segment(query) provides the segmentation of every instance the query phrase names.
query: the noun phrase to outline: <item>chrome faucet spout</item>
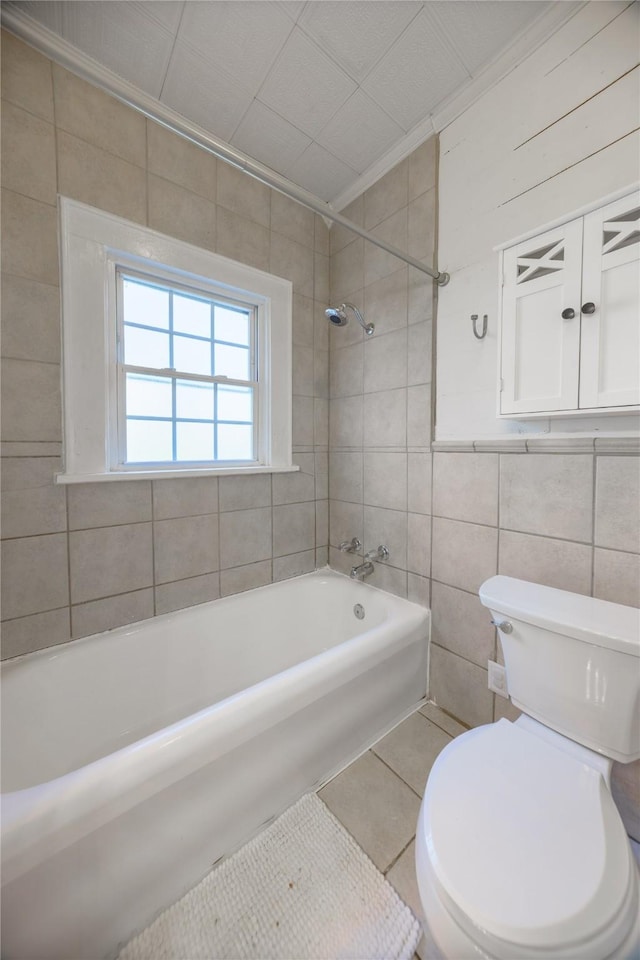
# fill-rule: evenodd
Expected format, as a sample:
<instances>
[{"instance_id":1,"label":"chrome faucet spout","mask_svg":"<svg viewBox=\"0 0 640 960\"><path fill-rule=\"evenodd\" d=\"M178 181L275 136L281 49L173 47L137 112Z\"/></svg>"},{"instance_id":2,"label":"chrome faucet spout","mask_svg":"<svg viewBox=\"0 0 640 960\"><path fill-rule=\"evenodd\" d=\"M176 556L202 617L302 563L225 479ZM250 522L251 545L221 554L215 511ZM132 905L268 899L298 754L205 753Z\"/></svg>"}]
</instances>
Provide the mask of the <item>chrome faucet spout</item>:
<instances>
[{"instance_id":1,"label":"chrome faucet spout","mask_svg":"<svg viewBox=\"0 0 640 960\"><path fill-rule=\"evenodd\" d=\"M350 574L351 579L363 579L373 573L375 568L371 561L365 561L359 565L352 567Z\"/></svg>"}]
</instances>

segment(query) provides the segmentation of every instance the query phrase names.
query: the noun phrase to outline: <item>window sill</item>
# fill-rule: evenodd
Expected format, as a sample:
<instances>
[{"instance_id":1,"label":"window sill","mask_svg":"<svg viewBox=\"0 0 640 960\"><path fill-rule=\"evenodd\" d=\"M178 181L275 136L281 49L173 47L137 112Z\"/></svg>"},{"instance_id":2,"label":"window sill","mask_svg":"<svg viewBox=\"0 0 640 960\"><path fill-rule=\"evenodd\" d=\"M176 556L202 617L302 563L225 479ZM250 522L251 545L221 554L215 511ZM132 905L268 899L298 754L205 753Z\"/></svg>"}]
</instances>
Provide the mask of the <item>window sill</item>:
<instances>
[{"instance_id":1,"label":"window sill","mask_svg":"<svg viewBox=\"0 0 640 960\"><path fill-rule=\"evenodd\" d=\"M301 468L296 465L288 466L262 466L192 469L138 470L92 474L56 474L56 483L64 485L103 482L123 481L141 479L169 479L211 476L237 476L249 474L266 474L298 472Z\"/></svg>"}]
</instances>

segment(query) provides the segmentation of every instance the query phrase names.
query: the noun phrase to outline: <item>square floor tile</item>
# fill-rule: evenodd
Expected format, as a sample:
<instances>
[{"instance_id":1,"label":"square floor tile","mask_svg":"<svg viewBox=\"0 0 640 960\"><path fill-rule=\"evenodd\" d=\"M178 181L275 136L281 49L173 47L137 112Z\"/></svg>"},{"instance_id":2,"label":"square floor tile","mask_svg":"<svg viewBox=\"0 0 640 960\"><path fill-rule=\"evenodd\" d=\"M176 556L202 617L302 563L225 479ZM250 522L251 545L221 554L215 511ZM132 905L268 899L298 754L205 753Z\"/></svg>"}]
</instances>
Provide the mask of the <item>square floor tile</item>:
<instances>
[{"instance_id":1,"label":"square floor tile","mask_svg":"<svg viewBox=\"0 0 640 960\"><path fill-rule=\"evenodd\" d=\"M409 906L422 925L423 934L417 948L417 956L422 960L443 960L442 955L434 942L431 934L426 925L417 882L415 862L415 842L412 842L393 865L386 875L386 879L390 882L404 902Z\"/></svg>"},{"instance_id":2,"label":"square floor tile","mask_svg":"<svg viewBox=\"0 0 640 960\"><path fill-rule=\"evenodd\" d=\"M428 702L421 707L419 712L453 737L457 736L467 731L468 727L450 716L435 704Z\"/></svg>"},{"instance_id":3,"label":"square floor tile","mask_svg":"<svg viewBox=\"0 0 640 960\"><path fill-rule=\"evenodd\" d=\"M372 750L381 759L417 793L423 796L428 775L438 754L452 740L450 736L417 711L400 724L374 746Z\"/></svg>"},{"instance_id":4,"label":"square floor tile","mask_svg":"<svg viewBox=\"0 0 640 960\"><path fill-rule=\"evenodd\" d=\"M338 818L380 870L384 872L414 836L420 804L418 796L377 757L369 751L353 763L320 791L319 795L333 813Z\"/></svg>"}]
</instances>

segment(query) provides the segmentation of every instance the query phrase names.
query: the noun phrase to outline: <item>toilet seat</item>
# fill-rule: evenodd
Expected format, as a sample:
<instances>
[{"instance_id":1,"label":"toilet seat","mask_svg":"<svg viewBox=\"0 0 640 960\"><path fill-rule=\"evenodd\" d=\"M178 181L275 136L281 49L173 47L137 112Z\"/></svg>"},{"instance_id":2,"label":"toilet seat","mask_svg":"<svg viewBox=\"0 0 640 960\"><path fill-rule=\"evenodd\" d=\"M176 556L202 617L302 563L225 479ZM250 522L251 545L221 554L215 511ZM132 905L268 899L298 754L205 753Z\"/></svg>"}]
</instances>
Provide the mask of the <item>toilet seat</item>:
<instances>
[{"instance_id":1,"label":"toilet seat","mask_svg":"<svg viewBox=\"0 0 640 960\"><path fill-rule=\"evenodd\" d=\"M613 953L632 928L638 907L638 874L618 811L599 771L524 728L503 720L471 731L453 741L439 756L431 772L422 806L418 843L425 845L433 886L456 922L493 956L509 955L503 947L513 948L512 957L526 950L540 955L571 956L607 956Z\"/></svg>"}]
</instances>

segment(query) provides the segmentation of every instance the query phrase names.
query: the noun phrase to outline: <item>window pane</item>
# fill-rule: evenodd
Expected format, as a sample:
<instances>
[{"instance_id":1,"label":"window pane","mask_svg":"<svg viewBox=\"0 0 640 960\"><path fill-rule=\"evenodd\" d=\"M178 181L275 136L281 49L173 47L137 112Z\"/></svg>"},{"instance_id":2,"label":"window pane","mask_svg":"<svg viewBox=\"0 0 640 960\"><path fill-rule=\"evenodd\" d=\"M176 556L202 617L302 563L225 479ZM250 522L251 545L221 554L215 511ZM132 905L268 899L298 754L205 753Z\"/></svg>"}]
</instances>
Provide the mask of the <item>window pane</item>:
<instances>
[{"instance_id":1,"label":"window pane","mask_svg":"<svg viewBox=\"0 0 640 960\"><path fill-rule=\"evenodd\" d=\"M127 463L148 462L164 462L172 460L172 423L168 421L155 421L127 419Z\"/></svg>"},{"instance_id":2,"label":"window pane","mask_svg":"<svg viewBox=\"0 0 640 960\"><path fill-rule=\"evenodd\" d=\"M133 365L162 369L170 367L169 340L169 335L162 333L129 326L124 326L125 346L125 363Z\"/></svg>"},{"instance_id":3,"label":"window pane","mask_svg":"<svg viewBox=\"0 0 640 960\"><path fill-rule=\"evenodd\" d=\"M172 392L171 381L166 378L146 376L134 373L128 373L126 377L126 408L127 416L154 417L172 417Z\"/></svg>"},{"instance_id":4,"label":"window pane","mask_svg":"<svg viewBox=\"0 0 640 960\"><path fill-rule=\"evenodd\" d=\"M253 460L253 429L251 425L244 426L219 424L217 429L218 445L218 460Z\"/></svg>"},{"instance_id":5,"label":"window pane","mask_svg":"<svg viewBox=\"0 0 640 960\"><path fill-rule=\"evenodd\" d=\"M211 375L211 351L210 342L192 339L176 335L174 339L174 366L176 370L186 373L194 373L206 375Z\"/></svg>"},{"instance_id":6,"label":"window pane","mask_svg":"<svg viewBox=\"0 0 640 960\"><path fill-rule=\"evenodd\" d=\"M174 294L173 305L173 328L177 331L203 337L211 338L211 302L205 300Z\"/></svg>"},{"instance_id":7,"label":"window pane","mask_svg":"<svg viewBox=\"0 0 640 960\"><path fill-rule=\"evenodd\" d=\"M249 388L219 384L217 397L218 401L217 414L219 420L252 422L253 416L253 389Z\"/></svg>"},{"instance_id":8,"label":"window pane","mask_svg":"<svg viewBox=\"0 0 640 960\"><path fill-rule=\"evenodd\" d=\"M179 422L176 424L177 436L177 460L182 461L197 461L214 460L214 424L187 423Z\"/></svg>"},{"instance_id":9,"label":"window pane","mask_svg":"<svg viewBox=\"0 0 640 960\"><path fill-rule=\"evenodd\" d=\"M160 327L167 330L169 326L169 291L154 287L129 279L123 279L123 296L124 322Z\"/></svg>"},{"instance_id":10,"label":"window pane","mask_svg":"<svg viewBox=\"0 0 640 960\"><path fill-rule=\"evenodd\" d=\"M233 379L246 380L250 379L249 358L249 350L241 347L231 347L215 343L215 376L226 376Z\"/></svg>"},{"instance_id":11,"label":"window pane","mask_svg":"<svg viewBox=\"0 0 640 960\"><path fill-rule=\"evenodd\" d=\"M249 315L246 311L215 305L215 339L249 346Z\"/></svg>"},{"instance_id":12,"label":"window pane","mask_svg":"<svg viewBox=\"0 0 640 960\"><path fill-rule=\"evenodd\" d=\"M214 384L188 381L176 381L176 417L187 419L204 419L214 421Z\"/></svg>"}]
</instances>

